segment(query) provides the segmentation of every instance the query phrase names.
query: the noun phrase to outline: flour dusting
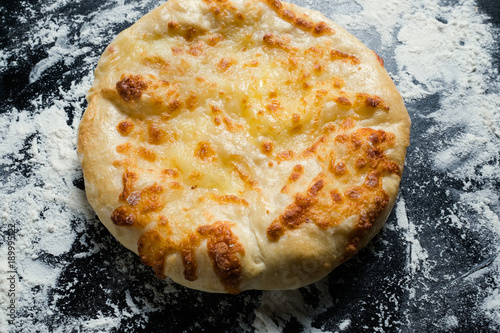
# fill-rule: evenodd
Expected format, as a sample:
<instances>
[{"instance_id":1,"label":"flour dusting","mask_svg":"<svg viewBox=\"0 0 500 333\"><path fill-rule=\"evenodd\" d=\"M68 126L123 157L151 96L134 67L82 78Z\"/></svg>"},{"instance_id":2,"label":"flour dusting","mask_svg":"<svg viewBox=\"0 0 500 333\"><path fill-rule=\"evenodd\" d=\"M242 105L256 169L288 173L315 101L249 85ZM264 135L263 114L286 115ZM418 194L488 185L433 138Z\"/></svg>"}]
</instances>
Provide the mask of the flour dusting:
<instances>
[{"instance_id":1,"label":"flour dusting","mask_svg":"<svg viewBox=\"0 0 500 333\"><path fill-rule=\"evenodd\" d=\"M494 55L499 53L498 31L476 1L392 0L295 0L296 4L318 10L344 27L384 58L385 65L404 99L413 122L412 136L399 197L387 225L366 249L316 284L296 290L263 292L251 291L237 296L217 295L188 290L167 280L160 280L133 254L121 247L102 226L86 201L81 171L76 154L76 138L79 121L86 107L85 94L92 84L94 68L106 45L120 32L163 1L158 0L140 1L113 0L99 3L85 1L52 0L34 4L25 1L0 8L0 18L9 24L0 40L0 74L3 98L0 112L0 332L69 332L194 331L209 330L252 332L336 332L369 331L377 332L494 331L500 329L500 140L500 84Z\"/></svg>"}]
</instances>

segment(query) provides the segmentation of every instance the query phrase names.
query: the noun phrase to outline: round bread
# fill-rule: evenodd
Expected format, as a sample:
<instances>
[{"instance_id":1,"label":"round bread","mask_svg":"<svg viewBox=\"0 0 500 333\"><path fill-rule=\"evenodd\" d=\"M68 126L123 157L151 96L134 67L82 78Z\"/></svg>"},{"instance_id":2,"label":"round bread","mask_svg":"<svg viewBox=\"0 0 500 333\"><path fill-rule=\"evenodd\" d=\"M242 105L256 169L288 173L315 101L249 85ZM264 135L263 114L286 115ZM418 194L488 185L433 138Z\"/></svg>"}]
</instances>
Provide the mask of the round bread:
<instances>
[{"instance_id":1,"label":"round bread","mask_svg":"<svg viewBox=\"0 0 500 333\"><path fill-rule=\"evenodd\" d=\"M87 197L102 222L122 244L139 255L143 263L152 267L160 278L168 277L187 287L213 292L237 293L249 289L284 289L297 288L319 280L358 251L381 229L396 199L409 140L410 120L400 95L383 66L383 60L346 31L317 12L275 0L169 0L117 36L104 52L95 71L95 81L87 96L89 104L79 127L78 151L83 170Z\"/></svg>"}]
</instances>

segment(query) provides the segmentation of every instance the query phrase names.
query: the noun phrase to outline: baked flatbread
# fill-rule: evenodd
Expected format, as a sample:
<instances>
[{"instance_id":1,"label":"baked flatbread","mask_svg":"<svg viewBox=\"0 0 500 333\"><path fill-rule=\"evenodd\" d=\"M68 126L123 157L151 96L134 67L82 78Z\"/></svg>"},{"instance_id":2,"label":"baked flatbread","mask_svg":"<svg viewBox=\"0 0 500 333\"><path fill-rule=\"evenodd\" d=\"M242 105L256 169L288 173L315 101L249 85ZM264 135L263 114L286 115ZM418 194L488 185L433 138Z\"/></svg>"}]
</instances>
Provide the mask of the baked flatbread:
<instances>
[{"instance_id":1,"label":"baked flatbread","mask_svg":"<svg viewBox=\"0 0 500 333\"><path fill-rule=\"evenodd\" d=\"M213 292L237 293L249 289L285 289L296 288L315 282L352 256L381 229L396 199L409 140L410 120L398 91L384 68L382 59L346 31L317 12L279 1L235 0L169 0L117 36L104 52L95 71L95 81L87 96L89 104L79 127L78 152L83 168L87 198L102 222L121 243L134 252L162 278L168 277L187 287Z\"/></svg>"}]
</instances>

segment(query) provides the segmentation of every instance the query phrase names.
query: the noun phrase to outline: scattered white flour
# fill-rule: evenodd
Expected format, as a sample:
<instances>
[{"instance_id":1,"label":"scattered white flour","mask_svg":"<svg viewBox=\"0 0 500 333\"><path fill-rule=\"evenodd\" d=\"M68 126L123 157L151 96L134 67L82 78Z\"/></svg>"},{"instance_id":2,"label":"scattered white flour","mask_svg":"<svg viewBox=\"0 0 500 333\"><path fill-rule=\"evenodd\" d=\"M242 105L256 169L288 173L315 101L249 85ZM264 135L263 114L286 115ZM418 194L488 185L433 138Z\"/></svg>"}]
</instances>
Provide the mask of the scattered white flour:
<instances>
[{"instance_id":1,"label":"scattered white flour","mask_svg":"<svg viewBox=\"0 0 500 333\"><path fill-rule=\"evenodd\" d=\"M448 1L422 0L305 0L292 2L321 11L353 33L382 56L408 107L413 123L412 140L400 196L387 226L369 248L330 276L311 286L297 290L247 293L236 298L188 291L168 281L155 280L149 269L141 266L137 258L114 242L96 219L85 198L76 151L76 131L85 106L83 99L92 82L94 69L101 52L117 33L131 24L162 1L109 1L98 4L86 1L50 0L34 5L27 1L17 2L16 25L9 30L11 43L0 51L0 77L14 81L9 97L0 114L0 332L119 332L169 330L190 332L222 326L228 331L285 332L292 329L308 332L375 331L407 331L426 332L473 328L495 331L500 325L500 85L492 54L498 51L498 31L493 28L474 0ZM14 301L15 317L8 307Z\"/></svg>"},{"instance_id":2,"label":"scattered white flour","mask_svg":"<svg viewBox=\"0 0 500 333\"><path fill-rule=\"evenodd\" d=\"M405 238L408 247L407 252L408 259L407 260L407 267L408 273L412 276L416 274L420 270L424 270L427 274L429 270L427 259L428 259L428 253L421 245L418 236L418 232L413 221L410 223L407 215L404 198L401 196L396 204L395 210L397 221L398 230L400 231ZM415 296L410 292L410 299ZM391 229L391 226L387 227Z\"/></svg>"},{"instance_id":3,"label":"scattered white flour","mask_svg":"<svg viewBox=\"0 0 500 333\"><path fill-rule=\"evenodd\" d=\"M340 325L338 326L340 330L340 331L344 331L348 329L351 324L351 320L349 319L347 319L345 320L338 324Z\"/></svg>"}]
</instances>

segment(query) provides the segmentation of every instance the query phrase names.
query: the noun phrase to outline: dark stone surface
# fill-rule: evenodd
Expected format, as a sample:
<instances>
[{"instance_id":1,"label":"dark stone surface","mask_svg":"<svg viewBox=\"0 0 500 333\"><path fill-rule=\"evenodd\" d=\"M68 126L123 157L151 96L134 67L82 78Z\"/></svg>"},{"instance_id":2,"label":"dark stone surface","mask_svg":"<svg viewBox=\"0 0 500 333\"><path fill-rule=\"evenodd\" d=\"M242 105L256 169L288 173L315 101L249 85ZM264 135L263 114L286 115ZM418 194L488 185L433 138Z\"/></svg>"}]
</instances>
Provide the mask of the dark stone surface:
<instances>
[{"instance_id":1,"label":"dark stone surface","mask_svg":"<svg viewBox=\"0 0 500 333\"><path fill-rule=\"evenodd\" d=\"M337 331L341 320L350 319L349 332L373 331L375 327L387 332L481 332L494 331L496 327L477 310L478 301L483 299L487 290L497 289L496 279L486 276L478 282L465 279L468 275L491 264L496 255L495 237L482 234L480 238L472 231L457 230L450 225L432 224L432 218L457 201L454 190L463 190L463 185L448 174L429 170L426 148L437 139L424 136L425 130L434 123L427 116L440 108L441 95L435 94L406 104L412 116L412 144L408 151L408 162L401 187L409 220L417 221L422 246L432 252L429 256L443 259L434 263L434 276L441 276L441 280L428 279L422 271L410 276L406 270L408 243L397 230L387 228L353 259L335 270L325 279L327 291L312 286L300 289L300 293L285 292L284 300L276 299L269 303L276 323L281 323L285 332L301 332L305 327L295 316L289 316L291 303L307 304L307 308L300 310L306 316L310 316L313 327L324 330ZM60 311L42 320L50 331L55 331L71 319L92 318L99 312L104 316L113 316L116 307L127 308L126 293L140 305L147 301L159 309L150 313L146 321L139 313L123 319L120 328L111 332L181 332L218 331L241 332L244 326L251 331L250 325L255 316L254 310L263 303L265 293L257 291L245 292L237 296L209 294L175 286L175 292L156 295L153 290L161 291L170 285L155 278L152 270L143 266L138 258L120 245L96 219L79 218L71 222L79 232L72 250L59 258L41 253L40 260L48 263L58 261L66 263L57 284L49 293L51 303ZM59 61L42 74L42 78L30 84L29 77L32 67L46 57L51 44L38 43L31 47L25 43L33 33L33 20L22 21L17 18L25 15L24 8L36 8L36 1L28 1L23 5L14 1L4 1L0 6L0 49L10 49L15 44L23 44L14 56L17 63L0 70L0 113L9 113L13 108L27 112L36 111L30 101L35 97L50 99L59 94L59 88L68 90L72 81L80 79L91 67L82 60L88 56L97 57L115 34L134 22L128 21L115 24L100 46L83 43L80 47L91 46L91 50L70 64ZM75 39L83 23L80 19L118 4L99 1L71 1L47 14L63 20L72 32L68 37ZM22 149L6 164L0 164L0 175L15 173L29 179L35 166L29 164L31 144L36 135L26 138ZM496 0L477 0L479 11L489 16L488 21L498 30L500 23L500 2ZM435 324L449 314L451 308L459 324L451 329ZM100 251L84 258L73 258L75 254L88 251L90 240L101 243ZM482 188L487 180L471 180L470 191ZM72 185L84 189L82 175L76 172ZM390 72L397 70L390 58L392 50L384 50ZM458 128L437 134L444 138L458 133L463 129ZM70 107L66 110L68 126L73 123L74 112ZM138 7L144 14L153 8L153 4L148 2ZM115 262L126 261L131 268L116 267ZM389 218L388 225L397 225L394 211ZM499 50L491 49L496 56L495 67L499 65ZM348 14L349 2L345 1L340 8ZM19 317L28 316L30 312L20 309ZM374 47L381 42L375 35L372 41ZM459 1L445 1L446 5L453 6ZM353 11L360 11L359 5L352 3ZM444 17L436 17L439 22L448 24ZM83 107L86 103L82 97L77 103ZM499 159L491 160L491 165L498 165ZM409 295L409 289L413 289L417 295ZM329 296L332 304L324 305ZM268 292L266 297L279 297ZM414 184L428 184L420 188ZM498 181L493 187L500 189ZM37 20L43 19L35 14Z\"/></svg>"}]
</instances>

